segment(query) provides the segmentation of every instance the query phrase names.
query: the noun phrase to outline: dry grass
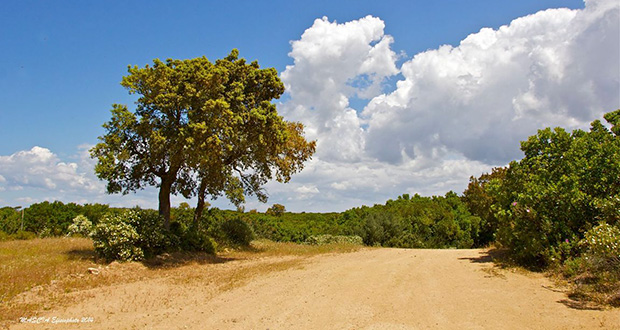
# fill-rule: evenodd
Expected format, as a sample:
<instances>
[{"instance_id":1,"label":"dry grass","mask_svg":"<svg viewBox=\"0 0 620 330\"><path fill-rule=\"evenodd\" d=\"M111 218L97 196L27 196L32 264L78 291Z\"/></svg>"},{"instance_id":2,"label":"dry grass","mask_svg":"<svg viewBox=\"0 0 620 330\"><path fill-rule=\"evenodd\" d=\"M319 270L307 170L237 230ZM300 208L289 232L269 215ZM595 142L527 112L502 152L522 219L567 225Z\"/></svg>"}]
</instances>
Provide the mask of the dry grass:
<instances>
[{"instance_id":1,"label":"dry grass","mask_svg":"<svg viewBox=\"0 0 620 330\"><path fill-rule=\"evenodd\" d=\"M44 239L23 240L0 242L0 302L4 303L20 293L40 285L47 284L74 273L86 271L90 267L96 267L91 240L82 238L48 238Z\"/></svg>"},{"instance_id":2,"label":"dry grass","mask_svg":"<svg viewBox=\"0 0 620 330\"><path fill-rule=\"evenodd\" d=\"M338 244L319 246L302 245L290 243L278 243L262 240L253 242L250 248L243 250L224 251L217 256L213 256L202 253L176 253L168 254L140 263L136 262L103 264L96 261L91 240L83 238L47 238L24 241L0 242L0 326L15 322L19 317L36 315L46 310L69 304L89 297L88 289L106 286L121 285L138 281L160 280L164 279L176 285L191 285L208 283L217 292L240 286L259 275L301 266L304 260L315 255L330 253L345 253L360 250L361 246ZM98 274L90 274L88 268L98 268Z\"/></svg>"},{"instance_id":3,"label":"dry grass","mask_svg":"<svg viewBox=\"0 0 620 330\"><path fill-rule=\"evenodd\" d=\"M81 238L47 238L45 239L21 240L0 242L0 322L22 316L20 313L28 313L32 310L50 308L40 299L25 302L21 296L28 292L34 296L41 295L45 288L51 286L58 287L60 283L64 284L61 289L68 292L74 284L66 280L76 274L84 274L90 268L99 266L95 263L92 244L92 240Z\"/></svg>"}]
</instances>

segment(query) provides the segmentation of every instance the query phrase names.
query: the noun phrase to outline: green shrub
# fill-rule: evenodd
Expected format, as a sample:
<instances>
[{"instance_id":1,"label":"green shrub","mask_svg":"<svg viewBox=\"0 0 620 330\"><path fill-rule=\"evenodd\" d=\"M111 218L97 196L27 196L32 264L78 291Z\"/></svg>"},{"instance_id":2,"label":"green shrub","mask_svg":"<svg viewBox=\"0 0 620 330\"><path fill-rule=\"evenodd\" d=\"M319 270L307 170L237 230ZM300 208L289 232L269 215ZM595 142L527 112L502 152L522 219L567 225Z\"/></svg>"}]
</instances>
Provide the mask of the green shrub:
<instances>
[{"instance_id":1,"label":"green shrub","mask_svg":"<svg viewBox=\"0 0 620 330\"><path fill-rule=\"evenodd\" d=\"M21 231L17 231L15 234L11 235L13 239L22 240L28 240L32 239L37 238L37 235L35 233L27 231L25 231L19 230Z\"/></svg>"},{"instance_id":2,"label":"green shrub","mask_svg":"<svg viewBox=\"0 0 620 330\"><path fill-rule=\"evenodd\" d=\"M127 217L125 221L135 229L139 237L137 244L143 251L146 258L154 256L163 252L177 244L176 237L174 237L164 228L164 221L157 211L153 210L146 210L137 209L133 210L137 213L137 217Z\"/></svg>"},{"instance_id":3,"label":"green shrub","mask_svg":"<svg viewBox=\"0 0 620 330\"><path fill-rule=\"evenodd\" d=\"M139 247L140 237L136 228L129 224L139 222L139 215L137 211L133 210L129 210L118 214L111 214L105 215L95 227L91 236L92 237L95 251L98 256L107 260L117 260L121 261L142 260L144 257L144 251Z\"/></svg>"},{"instance_id":4,"label":"green shrub","mask_svg":"<svg viewBox=\"0 0 620 330\"><path fill-rule=\"evenodd\" d=\"M82 215L78 215L78 216L74 218L72 224L68 228L69 235L79 235L85 237L89 237L93 229L93 226L90 220L86 216Z\"/></svg>"},{"instance_id":5,"label":"green shrub","mask_svg":"<svg viewBox=\"0 0 620 330\"><path fill-rule=\"evenodd\" d=\"M226 240L234 245L243 246L249 246L251 242L255 237L254 232L251 226L240 218L236 216L235 218L225 221L220 225L220 229Z\"/></svg>"},{"instance_id":6,"label":"green shrub","mask_svg":"<svg viewBox=\"0 0 620 330\"><path fill-rule=\"evenodd\" d=\"M400 235L403 231L402 225L400 218L391 213L383 212L374 212L366 216L357 231L358 236L362 237L365 244L370 246L383 245L392 239Z\"/></svg>"},{"instance_id":7,"label":"green shrub","mask_svg":"<svg viewBox=\"0 0 620 330\"><path fill-rule=\"evenodd\" d=\"M578 244L583 251L583 255L576 257L572 257L565 261L561 269L562 273L573 285L571 294L585 298L592 301L613 306L620 306L620 228L602 222L585 233L584 237Z\"/></svg>"},{"instance_id":8,"label":"green shrub","mask_svg":"<svg viewBox=\"0 0 620 330\"><path fill-rule=\"evenodd\" d=\"M180 238L180 246L183 251L204 252L211 254L215 254L217 250L217 244L213 238L208 235L206 231L190 227L184 232Z\"/></svg>"},{"instance_id":9,"label":"green shrub","mask_svg":"<svg viewBox=\"0 0 620 330\"><path fill-rule=\"evenodd\" d=\"M100 257L111 260L139 260L151 257L168 250L181 247L180 243L186 233L176 227L177 234L166 230L163 224L163 220L155 210L132 209L119 212L111 212L104 216L95 227L91 236L94 240L95 250Z\"/></svg>"},{"instance_id":10,"label":"green shrub","mask_svg":"<svg viewBox=\"0 0 620 330\"><path fill-rule=\"evenodd\" d=\"M521 147L525 157L518 161L511 162L503 177L488 183L485 187L485 192L493 202L491 208L498 220L498 227L496 237L500 244L510 250L513 258L525 265L542 267L560 263L577 252L573 247L565 246L566 239L572 242L583 238L584 233L601 221L611 224L617 223L620 213L620 185L616 184L620 175L620 137L597 120L591 123L590 131L575 130L571 133L561 128L539 130L537 134L522 142ZM617 128L620 110L604 115L608 122Z\"/></svg>"}]
</instances>

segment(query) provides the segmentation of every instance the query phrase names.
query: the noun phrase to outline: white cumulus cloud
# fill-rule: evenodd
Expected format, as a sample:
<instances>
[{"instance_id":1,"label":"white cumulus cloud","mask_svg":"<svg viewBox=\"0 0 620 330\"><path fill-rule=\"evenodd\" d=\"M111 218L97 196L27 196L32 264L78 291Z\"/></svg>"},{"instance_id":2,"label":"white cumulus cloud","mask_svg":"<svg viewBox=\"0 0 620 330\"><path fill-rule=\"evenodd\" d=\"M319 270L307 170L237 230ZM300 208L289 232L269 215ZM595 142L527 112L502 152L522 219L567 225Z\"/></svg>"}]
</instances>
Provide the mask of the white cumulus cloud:
<instances>
[{"instance_id":1,"label":"white cumulus cloud","mask_svg":"<svg viewBox=\"0 0 620 330\"><path fill-rule=\"evenodd\" d=\"M59 190L100 191L101 185L92 179L91 175L78 168L78 164L71 162L63 162L56 155L46 148L36 146L29 150L20 151L8 156L0 156L0 185L11 190L22 190L25 188L35 188L47 190ZM92 167L86 170L92 170Z\"/></svg>"},{"instance_id":2,"label":"white cumulus cloud","mask_svg":"<svg viewBox=\"0 0 620 330\"><path fill-rule=\"evenodd\" d=\"M385 78L398 73L395 63L397 56L390 48L393 38L384 34L384 22L376 17L368 16L361 19L341 24L329 21L326 17L315 20L314 24L304 32L300 39L292 42L292 50L289 55L294 59L294 64L287 67L281 76L291 99L281 107L281 111L289 119L303 122L306 126L307 138L317 140L318 148L317 155L327 160L358 161L364 149L362 122L354 109L348 105L351 97L368 99L382 93L381 86Z\"/></svg>"},{"instance_id":3,"label":"white cumulus cloud","mask_svg":"<svg viewBox=\"0 0 620 330\"><path fill-rule=\"evenodd\" d=\"M614 1L588 0L584 10L550 9L519 18L498 29L484 28L470 35L455 46L446 45L416 55L397 67L398 56L391 48L394 38L384 33L385 23L379 18L370 16L346 23L330 22L327 18L317 19L292 46L290 55L294 62L281 75L290 97L280 108L286 119L304 122L308 138L318 140L316 157L286 186L271 183L268 188L275 202L285 201L287 193L313 187L319 192L302 201L289 200L291 210L339 210L358 205L384 201L403 193L442 194L450 190L463 191L470 175L476 176L521 157L518 143L545 127L587 128L591 120L600 119L604 113L620 107L620 59L619 3ZM369 100L364 109L353 109L350 104L352 98ZM403 77L393 86L384 86L386 79L400 73Z\"/></svg>"},{"instance_id":4,"label":"white cumulus cloud","mask_svg":"<svg viewBox=\"0 0 620 330\"><path fill-rule=\"evenodd\" d=\"M620 107L619 75L620 69L618 2L608 1L587 1L585 10L551 9L520 18L496 30L485 28L467 37L456 48L448 45L419 54L402 65L401 72L405 79L398 82L395 92L375 97L364 110L363 114L369 123L365 143L368 154L387 162L400 162L406 154L409 158L425 157L441 157L450 151L461 154L467 159L493 163L505 163L520 156L519 142L546 126L561 126L569 128L584 128L594 119L600 119L604 113Z\"/></svg>"}]
</instances>

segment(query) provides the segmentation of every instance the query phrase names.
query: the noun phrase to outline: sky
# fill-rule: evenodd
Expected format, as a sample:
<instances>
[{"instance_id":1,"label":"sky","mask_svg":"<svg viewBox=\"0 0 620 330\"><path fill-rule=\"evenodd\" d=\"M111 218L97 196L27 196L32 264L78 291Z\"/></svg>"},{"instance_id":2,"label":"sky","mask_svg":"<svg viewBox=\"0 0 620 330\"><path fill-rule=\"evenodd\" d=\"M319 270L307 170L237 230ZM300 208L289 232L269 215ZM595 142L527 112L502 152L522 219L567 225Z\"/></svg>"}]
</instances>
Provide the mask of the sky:
<instances>
[{"instance_id":1,"label":"sky","mask_svg":"<svg viewBox=\"0 0 620 330\"><path fill-rule=\"evenodd\" d=\"M275 67L287 89L281 100L273 100L284 119L304 123L307 139L318 141L315 155L288 184L269 182L265 187L270 197L267 205L250 198L244 207L261 211L275 203L284 204L288 211L328 212L384 202L403 194L442 195L451 190L460 193L466 188L470 176L477 176L522 157L518 143L544 127L585 128L605 113L620 108L620 2L616 0L436 1L155 1L28 1L6 0L0 13L0 206L24 206L48 200L157 208L157 190L153 188L126 195L106 195L105 184L94 175L94 163L88 152L105 132L101 125L109 120L112 103L127 104L131 110L136 98L119 84L129 65L145 66L154 59L223 58L235 47L249 61L257 60L262 67ZM210 203L221 208L234 208L222 198ZM179 196L172 196L173 207L186 200Z\"/></svg>"}]
</instances>

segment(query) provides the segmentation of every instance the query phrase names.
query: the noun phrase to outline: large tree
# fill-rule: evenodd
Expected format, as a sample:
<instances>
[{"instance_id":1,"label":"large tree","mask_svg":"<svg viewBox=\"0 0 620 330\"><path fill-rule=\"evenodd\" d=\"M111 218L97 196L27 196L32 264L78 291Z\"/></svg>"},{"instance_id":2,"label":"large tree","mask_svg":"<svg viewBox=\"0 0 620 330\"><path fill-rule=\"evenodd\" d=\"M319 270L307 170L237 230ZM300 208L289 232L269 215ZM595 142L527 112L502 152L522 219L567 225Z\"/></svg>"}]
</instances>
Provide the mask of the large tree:
<instances>
[{"instance_id":1,"label":"large tree","mask_svg":"<svg viewBox=\"0 0 620 330\"><path fill-rule=\"evenodd\" d=\"M256 61L249 64L238 56L238 50L233 50L230 55L213 63L204 57L187 60L168 59L165 63L156 59L153 66L129 67L129 73L120 83L132 93L141 95L134 113L124 105L113 105L111 120L103 125L107 132L91 151L91 156L99 161L94 169L99 178L107 181L108 193L129 193L151 185L159 188L159 213L164 217L167 228L170 218L170 194L180 194L187 198L198 196L195 220L200 217L207 196L216 197L224 194L236 205L243 203L245 194L255 195L263 202L267 197L261 186L274 177L279 181L287 182L292 174L302 169L304 163L314 152L316 143L304 140L302 124L283 120L277 113L276 107L271 101L280 97L285 89L274 68L261 69Z\"/></svg>"}]
</instances>

